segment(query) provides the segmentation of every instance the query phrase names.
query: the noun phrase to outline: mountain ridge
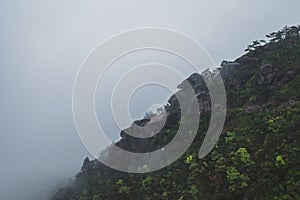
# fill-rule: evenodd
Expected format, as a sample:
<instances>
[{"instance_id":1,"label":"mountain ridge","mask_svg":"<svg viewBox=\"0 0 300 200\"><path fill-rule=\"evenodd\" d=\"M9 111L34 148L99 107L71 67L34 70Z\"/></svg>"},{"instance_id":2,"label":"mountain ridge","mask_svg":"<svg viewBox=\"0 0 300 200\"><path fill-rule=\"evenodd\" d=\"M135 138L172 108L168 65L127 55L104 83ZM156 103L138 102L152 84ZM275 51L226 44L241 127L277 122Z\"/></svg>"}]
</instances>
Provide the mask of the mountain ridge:
<instances>
[{"instance_id":1,"label":"mountain ridge","mask_svg":"<svg viewBox=\"0 0 300 200\"><path fill-rule=\"evenodd\" d=\"M299 146L300 136L298 122L300 118L300 94L298 90L300 86L300 26L291 26L267 35L268 40L259 40L248 46L244 55L233 61L223 61L219 70L214 72L206 71L201 74L193 74L180 84L178 86L179 91L170 97L164 110L167 114L165 126L157 135L150 139L138 139L129 135L124 131L120 132L121 139L115 144L125 150L133 152L148 152L161 148L170 142L176 133L180 120L180 109L176 95L184 94L185 81L191 84L197 96L201 113L198 132L194 141L185 154L169 166L156 172L141 174L128 174L114 170L95 160L85 159L80 173L77 174L72 185L58 190L53 196L52 200L69 199L89 200L106 199L227 199L300 199L300 172L298 168L300 164L300 150ZM210 119L211 104L208 90L204 80L205 76L213 76L220 73L225 83L227 98L227 115L224 129L220 138L214 149L204 159L199 159L197 155L198 149L201 145ZM161 114L153 114L134 122L130 128L134 129L135 125L156 127L155 123L159 123Z\"/></svg>"}]
</instances>

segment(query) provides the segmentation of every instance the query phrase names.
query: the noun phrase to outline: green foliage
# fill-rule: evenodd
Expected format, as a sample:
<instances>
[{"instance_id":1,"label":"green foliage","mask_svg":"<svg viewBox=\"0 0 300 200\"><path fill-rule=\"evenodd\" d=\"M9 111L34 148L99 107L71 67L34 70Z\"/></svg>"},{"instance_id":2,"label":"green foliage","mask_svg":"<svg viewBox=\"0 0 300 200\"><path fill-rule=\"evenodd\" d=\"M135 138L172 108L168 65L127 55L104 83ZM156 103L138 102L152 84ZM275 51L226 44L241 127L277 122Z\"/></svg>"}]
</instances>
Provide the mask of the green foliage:
<instances>
[{"instance_id":1,"label":"green foliage","mask_svg":"<svg viewBox=\"0 0 300 200\"><path fill-rule=\"evenodd\" d=\"M121 186L119 190L119 193L124 194L129 194L130 192L130 188L127 186Z\"/></svg>"},{"instance_id":2,"label":"green foliage","mask_svg":"<svg viewBox=\"0 0 300 200\"><path fill-rule=\"evenodd\" d=\"M276 156L276 160L275 163L276 167L280 167L285 165L286 164L284 159L283 159L281 155L277 155L279 156Z\"/></svg>"},{"instance_id":3,"label":"green foliage","mask_svg":"<svg viewBox=\"0 0 300 200\"><path fill-rule=\"evenodd\" d=\"M233 132L227 131L226 134L227 132L225 139L225 143L227 144L231 143L235 140L236 136L237 135Z\"/></svg>"},{"instance_id":4,"label":"green foliage","mask_svg":"<svg viewBox=\"0 0 300 200\"><path fill-rule=\"evenodd\" d=\"M235 192L240 189L243 189L247 187L248 185L248 183L246 182L250 180L248 176L244 174L242 174L234 167L229 167L229 168L226 172L227 176L226 174L227 179L229 182L230 183L229 188L230 191Z\"/></svg>"},{"instance_id":5,"label":"green foliage","mask_svg":"<svg viewBox=\"0 0 300 200\"><path fill-rule=\"evenodd\" d=\"M151 185L153 180L151 176L147 176L142 182L142 185L145 190L147 190L150 186Z\"/></svg>"},{"instance_id":6,"label":"green foliage","mask_svg":"<svg viewBox=\"0 0 300 200\"><path fill-rule=\"evenodd\" d=\"M80 195L79 200L89 200L90 198L89 199L89 195L87 191L88 190L84 190L82 193L82 195Z\"/></svg>"},{"instance_id":7,"label":"green foliage","mask_svg":"<svg viewBox=\"0 0 300 200\"><path fill-rule=\"evenodd\" d=\"M93 200L101 200L99 195L94 195L92 199Z\"/></svg>"},{"instance_id":8,"label":"green foliage","mask_svg":"<svg viewBox=\"0 0 300 200\"><path fill-rule=\"evenodd\" d=\"M169 193L170 192L164 191L161 196L163 200L164 199L165 200L169 198L167 198Z\"/></svg>"},{"instance_id":9,"label":"green foliage","mask_svg":"<svg viewBox=\"0 0 300 200\"><path fill-rule=\"evenodd\" d=\"M244 164L248 164L252 162L250 158L250 155L246 149L247 148L239 148L236 152L236 154L242 162Z\"/></svg>"},{"instance_id":10,"label":"green foliage","mask_svg":"<svg viewBox=\"0 0 300 200\"><path fill-rule=\"evenodd\" d=\"M193 157L194 156L190 155L186 158L185 163L190 164L192 162L193 158Z\"/></svg>"},{"instance_id":11,"label":"green foliage","mask_svg":"<svg viewBox=\"0 0 300 200\"><path fill-rule=\"evenodd\" d=\"M189 192L193 198L194 199L198 199L197 196L198 198L199 191L197 187L198 186L192 185L190 190L189 191Z\"/></svg>"},{"instance_id":12,"label":"green foliage","mask_svg":"<svg viewBox=\"0 0 300 200\"><path fill-rule=\"evenodd\" d=\"M251 45L249 45L245 51L250 52L256 51L257 50L267 45L267 46L272 45L275 43L278 43L283 41L284 40L299 39L300 35L300 27L298 24L297 26L285 27L277 32L274 32L266 36L268 40L257 40L253 41Z\"/></svg>"},{"instance_id":13,"label":"green foliage","mask_svg":"<svg viewBox=\"0 0 300 200\"><path fill-rule=\"evenodd\" d=\"M130 192L130 188L128 186L124 185L122 178L121 180L120 178L117 182L117 183L120 187L119 188L119 193L122 194L129 194Z\"/></svg>"}]
</instances>

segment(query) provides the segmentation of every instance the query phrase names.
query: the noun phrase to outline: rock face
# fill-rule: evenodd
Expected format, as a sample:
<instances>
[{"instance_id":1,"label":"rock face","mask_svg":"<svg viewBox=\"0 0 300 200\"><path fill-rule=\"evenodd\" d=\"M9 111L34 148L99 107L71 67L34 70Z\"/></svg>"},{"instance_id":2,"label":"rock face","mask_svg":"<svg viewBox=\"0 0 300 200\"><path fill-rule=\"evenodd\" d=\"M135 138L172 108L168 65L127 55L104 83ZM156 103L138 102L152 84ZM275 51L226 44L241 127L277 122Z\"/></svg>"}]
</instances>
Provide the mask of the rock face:
<instances>
[{"instance_id":1,"label":"rock face","mask_svg":"<svg viewBox=\"0 0 300 200\"><path fill-rule=\"evenodd\" d=\"M252 65L255 64L259 62L259 59L255 57L251 57L249 56L245 55L241 57L236 60L235 62L239 63L243 65L250 65L248 64Z\"/></svg>"},{"instance_id":2,"label":"rock face","mask_svg":"<svg viewBox=\"0 0 300 200\"><path fill-rule=\"evenodd\" d=\"M233 73L241 66L241 64L237 62L225 61L224 60L221 64L222 69L221 71L221 75L223 79L227 79L231 77L232 77Z\"/></svg>"},{"instance_id":3,"label":"rock face","mask_svg":"<svg viewBox=\"0 0 300 200\"><path fill-rule=\"evenodd\" d=\"M262 66L260 66L260 76L259 76L257 81L258 85L267 85L271 84L275 80L278 70L278 68L270 64L266 64Z\"/></svg>"},{"instance_id":4,"label":"rock face","mask_svg":"<svg viewBox=\"0 0 300 200\"><path fill-rule=\"evenodd\" d=\"M248 105L244 107L244 109L245 113L250 114L257 111L262 111L262 108L261 107L257 105L253 106L248 106Z\"/></svg>"},{"instance_id":5,"label":"rock face","mask_svg":"<svg viewBox=\"0 0 300 200\"><path fill-rule=\"evenodd\" d=\"M257 85L261 86L266 85L275 85L280 86L289 82L291 78L293 78L295 73L293 70L289 69L285 71L280 71L279 69L280 67L272 65L273 64L266 64L259 67L259 75L257 79Z\"/></svg>"},{"instance_id":6,"label":"rock face","mask_svg":"<svg viewBox=\"0 0 300 200\"><path fill-rule=\"evenodd\" d=\"M180 84L176 87L181 90L185 89L185 87L187 83L187 82L192 86L196 93L200 91L201 89L206 88L206 84L205 81L201 75L197 73L194 73Z\"/></svg>"},{"instance_id":7,"label":"rock face","mask_svg":"<svg viewBox=\"0 0 300 200\"><path fill-rule=\"evenodd\" d=\"M198 99L200 112L203 113L208 112L211 108L210 101L210 97L206 85L205 81L202 75L194 73L180 84L177 87L179 90L169 98L168 103L165 107L165 111L161 113L152 115L148 118L136 121L128 128L124 130L120 133L122 139L115 144L118 146L126 150L134 152L147 152L155 150L160 147L153 147L152 143L152 137L157 134L159 135L160 130L172 126L180 120L181 114L178 98L187 102L184 104L189 105L190 98L186 98L187 92L189 89L193 89L197 99ZM210 71L206 70L205 73L206 78L210 78L212 74ZM195 111L188 106L187 111L192 113ZM127 133L136 133L137 138Z\"/></svg>"},{"instance_id":8,"label":"rock face","mask_svg":"<svg viewBox=\"0 0 300 200\"><path fill-rule=\"evenodd\" d=\"M81 169L82 173L87 173L88 170L90 166L88 165L90 165L90 161L88 157L86 157L84 161Z\"/></svg>"}]
</instances>

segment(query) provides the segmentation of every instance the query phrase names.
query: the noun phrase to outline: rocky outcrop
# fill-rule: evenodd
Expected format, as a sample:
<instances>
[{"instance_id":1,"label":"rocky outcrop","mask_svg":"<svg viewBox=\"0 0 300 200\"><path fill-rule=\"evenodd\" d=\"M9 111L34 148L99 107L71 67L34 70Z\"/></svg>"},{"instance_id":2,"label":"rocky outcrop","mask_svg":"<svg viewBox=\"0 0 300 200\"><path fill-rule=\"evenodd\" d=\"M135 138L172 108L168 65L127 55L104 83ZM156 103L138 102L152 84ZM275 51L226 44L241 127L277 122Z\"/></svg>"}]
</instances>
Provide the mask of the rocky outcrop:
<instances>
[{"instance_id":1,"label":"rocky outcrop","mask_svg":"<svg viewBox=\"0 0 300 200\"><path fill-rule=\"evenodd\" d=\"M272 65L273 64L266 64L259 67L259 75L257 78L257 85L261 86L266 85L273 85L280 86L287 83L288 82L292 79L295 73L292 69L290 69L283 71L279 71L280 67Z\"/></svg>"},{"instance_id":2,"label":"rocky outcrop","mask_svg":"<svg viewBox=\"0 0 300 200\"><path fill-rule=\"evenodd\" d=\"M250 106L248 105L244 107L244 109L245 113L250 114L255 112L259 112L263 110L262 109L259 105Z\"/></svg>"},{"instance_id":3,"label":"rocky outcrop","mask_svg":"<svg viewBox=\"0 0 300 200\"><path fill-rule=\"evenodd\" d=\"M223 79L228 79L232 77L234 72L238 70L237 69L242 65L238 62L224 61L222 61L221 66L222 67L221 72L220 72Z\"/></svg>"},{"instance_id":4,"label":"rocky outcrop","mask_svg":"<svg viewBox=\"0 0 300 200\"><path fill-rule=\"evenodd\" d=\"M259 75L257 80L257 84L260 85L267 85L273 83L274 80L277 75L278 69L278 67L276 67L270 64L266 64L262 66L260 66L259 71L260 69Z\"/></svg>"},{"instance_id":5,"label":"rocky outcrop","mask_svg":"<svg viewBox=\"0 0 300 200\"><path fill-rule=\"evenodd\" d=\"M255 57L252 57L245 55L235 60L234 62L239 63L243 65L254 65L258 63L259 61L259 59Z\"/></svg>"}]
</instances>

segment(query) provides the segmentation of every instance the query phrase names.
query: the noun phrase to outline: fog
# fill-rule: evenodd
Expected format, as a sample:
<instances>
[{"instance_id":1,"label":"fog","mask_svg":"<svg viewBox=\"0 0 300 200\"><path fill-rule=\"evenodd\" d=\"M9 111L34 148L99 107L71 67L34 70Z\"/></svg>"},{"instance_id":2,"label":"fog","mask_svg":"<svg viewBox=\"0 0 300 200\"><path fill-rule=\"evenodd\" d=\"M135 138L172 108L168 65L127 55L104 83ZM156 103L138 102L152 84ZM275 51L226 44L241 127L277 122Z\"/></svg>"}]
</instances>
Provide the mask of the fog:
<instances>
[{"instance_id":1,"label":"fog","mask_svg":"<svg viewBox=\"0 0 300 200\"><path fill-rule=\"evenodd\" d=\"M82 62L93 48L108 37L125 30L140 27L161 27L178 30L192 37L205 47L217 64L225 59L229 60L234 59L241 55L248 44L257 39L263 38L265 34L280 29L285 25L298 24L300 17L299 10L300 4L299 0L281 1L262 1L256 0L248 1L234 0L230 1L216 0L207 1L195 0L188 1L170 0L166 1L156 0L147 1L135 0L112 1L80 0L54 0L50 1L38 0L0 0L0 111L0 200L36 200L47 199L48 195L57 185L65 183L79 171L83 160L89 154L81 143L75 129L72 116L72 89L78 68ZM141 89L140 93L136 94L130 106L133 118L142 117L152 104L164 104L170 92L154 87ZM162 62L178 68L186 77L193 72L190 66L176 58L156 52L145 52L120 61L114 65L133 66L151 61ZM105 128L112 139L118 139L119 130L114 126L109 114L107 118L99 119L106 124ZM97 91L97 109L108 113L109 109L101 99L105 97L105 91ZM112 89L108 85L107 92Z\"/></svg>"}]
</instances>

